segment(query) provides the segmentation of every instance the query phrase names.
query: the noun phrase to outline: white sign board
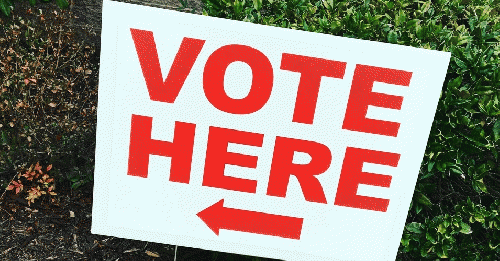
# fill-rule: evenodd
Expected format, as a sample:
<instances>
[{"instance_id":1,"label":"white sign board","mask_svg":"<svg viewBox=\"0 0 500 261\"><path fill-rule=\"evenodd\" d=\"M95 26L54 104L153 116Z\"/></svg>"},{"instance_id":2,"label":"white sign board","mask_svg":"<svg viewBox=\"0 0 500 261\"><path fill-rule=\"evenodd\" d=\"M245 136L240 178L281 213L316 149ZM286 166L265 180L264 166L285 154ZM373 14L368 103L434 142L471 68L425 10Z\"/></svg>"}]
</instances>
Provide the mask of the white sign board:
<instances>
[{"instance_id":1,"label":"white sign board","mask_svg":"<svg viewBox=\"0 0 500 261\"><path fill-rule=\"evenodd\" d=\"M289 260L394 260L396 255L450 57L449 53L245 23L105 0L103 6L103 20L98 107L97 139L92 233L218 251Z\"/></svg>"}]
</instances>

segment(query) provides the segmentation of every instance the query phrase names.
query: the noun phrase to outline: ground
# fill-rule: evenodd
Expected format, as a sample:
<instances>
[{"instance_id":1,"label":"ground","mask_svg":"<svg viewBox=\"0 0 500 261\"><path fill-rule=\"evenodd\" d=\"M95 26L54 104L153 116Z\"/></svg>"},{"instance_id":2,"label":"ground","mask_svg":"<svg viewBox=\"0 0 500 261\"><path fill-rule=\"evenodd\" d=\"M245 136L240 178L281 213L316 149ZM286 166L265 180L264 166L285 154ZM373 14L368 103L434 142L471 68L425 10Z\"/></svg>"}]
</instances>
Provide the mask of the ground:
<instances>
[{"instance_id":1,"label":"ground","mask_svg":"<svg viewBox=\"0 0 500 261\"><path fill-rule=\"evenodd\" d=\"M175 246L91 234L92 206L92 183L76 191L59 186L57 199L55 203L50 203L46 201L38 201L28 206L25 199L16 196L12 193L6 193L0 204L0 260L7 260L153 260L174 260L174 254ZM177 260L212 260L214 254L209 251L184 247L178 247Z\"/></svg>"}]
</instances>

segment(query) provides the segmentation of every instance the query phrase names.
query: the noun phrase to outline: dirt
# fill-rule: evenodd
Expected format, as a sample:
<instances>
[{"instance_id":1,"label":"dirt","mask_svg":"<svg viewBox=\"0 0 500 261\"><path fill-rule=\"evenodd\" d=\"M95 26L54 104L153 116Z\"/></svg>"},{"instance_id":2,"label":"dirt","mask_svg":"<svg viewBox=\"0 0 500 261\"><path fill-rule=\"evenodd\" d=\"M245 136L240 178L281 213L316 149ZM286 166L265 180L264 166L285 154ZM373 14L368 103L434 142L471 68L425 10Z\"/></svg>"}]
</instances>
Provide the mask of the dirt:
<instances>
[{"instance_id":1,"label":"dirt","mask_svg":"<svg viewBox=\"0 0 500 261\"><path fill-rule=\"evenodd\" d=\"M119 260L174 260L175 246L91 234L92 208L92 183L87 186L76 191L66 188L59 191L56 202L52 203L47 201L40 200L29 206L24 198L20 197L9 191L0 203L0 260ZM177 260L212 260L212 252L204 250L185 247L178 247L177 254Z\"/></svg>"},{"instance_id":2,"label":"dirt","mask_svg":"<svg viewBox=\"0 0 500 261\"><path fill-rule=\"evenodd\" d=\"M86 39L90 42L97 44L100 44L100 37L102 21L102 0L69 0L70 4L69 8L78 18L71 22L77 28L90 28L95 34L94 36L82 35L80 36ZM123 2L133 4L143 5L160 8L175 10L182 6L180 0L117 0L117 2ZM201 14L203 5L202 0L183 0L187 6L184 10L188 12L194 11L195 14Z\"/></svg>"}]
</instances>

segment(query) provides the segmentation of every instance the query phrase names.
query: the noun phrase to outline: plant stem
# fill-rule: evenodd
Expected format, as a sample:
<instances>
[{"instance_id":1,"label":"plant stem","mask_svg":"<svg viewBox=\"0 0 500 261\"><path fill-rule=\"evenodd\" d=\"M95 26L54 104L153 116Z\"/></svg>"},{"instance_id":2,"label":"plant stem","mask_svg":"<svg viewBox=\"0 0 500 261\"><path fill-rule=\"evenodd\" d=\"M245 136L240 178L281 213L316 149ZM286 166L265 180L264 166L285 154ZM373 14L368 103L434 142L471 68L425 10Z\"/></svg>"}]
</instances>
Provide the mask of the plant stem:
<instances>
[{"instance_id":1,"label":"plant stem","mask_svg":"<svg viewBox=\"0 0 500 261\"><path fill-rule=\"evenodd\" d=\"M6 188L0 197L0 204L4 201L2 201L4 194L5 196L5 194L7 190ZM16 173L8 184L7 186L9 186L12 182L15 177L16 177L17 173Z\"/></svg>"}]
</instances>

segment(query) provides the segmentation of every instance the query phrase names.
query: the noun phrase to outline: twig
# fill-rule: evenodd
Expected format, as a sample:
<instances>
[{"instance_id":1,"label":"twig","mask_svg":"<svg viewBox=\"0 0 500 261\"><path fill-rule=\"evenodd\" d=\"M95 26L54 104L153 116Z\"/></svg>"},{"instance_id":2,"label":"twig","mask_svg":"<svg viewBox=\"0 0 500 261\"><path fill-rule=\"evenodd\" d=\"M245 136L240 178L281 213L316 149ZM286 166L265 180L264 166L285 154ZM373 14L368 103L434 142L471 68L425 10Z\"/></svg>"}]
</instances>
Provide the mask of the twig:
<instances>
[{"instance_id":1,"label":"twig","mask_svg":"<svg viewBox=\"0 0 500 261\"><path fill-rule=\"evenodd\" d=\"M3 255L6 255L9 251L15 247L16 246L13 246L8 249L2 252Z\"/></svg>"},{"instance_id":2,"label":"twig","mask_svg":"<svg viewBox=\"0 0 500 261\"><path fill-rule=\"evenodd\" d=\"M6 188L0 197L0 205L3 201L2 200L7 190ZM9 185L11 184L14 179L18 174L16 173L8 184Z\"/></svg>"},{"instance_id":3,"label":"twig","mask_svg":"<svg viewBox=\"0 0 500 261\"><path fill-rule=\"evenodd\" d=\"M3 207L0 206L0 208L4 211L11 217L12 217L12 215L6 211ZM2 225L5 221L1 223Z\"/></svg>"},{"instance_id":4,"label":"twig","mask_svg":"<svg viewBox=\"0 0 500 261\"><path fill-rule=\"evenodd\" d=\"M59 61L60 57L61 39L62 27L62 25L60 25L59 34L58 44L57 59L55 70L59 69L58 68Z\"/></svg>"},{"instance_id":5,"label":"twig","mask_svg":"<svg viewBox=\"0 0 500 261\"><path fill-rule=\"evenodd\" d=\"M68 61L62 63L60 67L59 68L59 69L64 68L65 65L73 60L75 56L79 53L82 48L83 45L80 45L77 51L78 52L76 52L72 55Z\"/></svg>"},{"instance_id":6,"label":"twig","mask_svg":"<svg viewBox=\"0 0 500 261\"><path fill-rule=\"evenodd\" d=\"M77 249L72 249L68 248L67 250L73 252L83 255L85 253Z\"/></svg>"}]
</instances>

